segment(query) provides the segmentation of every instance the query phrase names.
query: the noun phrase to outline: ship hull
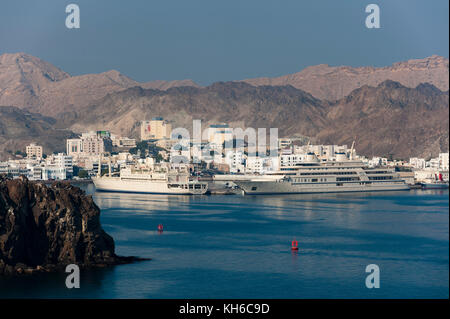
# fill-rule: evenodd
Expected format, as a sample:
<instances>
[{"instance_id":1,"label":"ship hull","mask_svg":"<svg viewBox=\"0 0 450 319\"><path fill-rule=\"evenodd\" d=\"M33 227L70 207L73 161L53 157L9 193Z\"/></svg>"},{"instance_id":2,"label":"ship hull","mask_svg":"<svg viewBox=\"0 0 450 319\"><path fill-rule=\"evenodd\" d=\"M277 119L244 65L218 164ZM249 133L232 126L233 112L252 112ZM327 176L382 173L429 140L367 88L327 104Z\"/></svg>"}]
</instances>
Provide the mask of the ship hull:
<instances>
[{"instance_id":1,"label":"ship hull","mask_svg":"<svg viewBox=\"0 0 450 319\"><path fill-rule=\"evenodd\" d=\"M337 186L335 183L323 184L307 184L293 185L289 182L279 181L235 181L236 184L243 190L245 194L296 194L319 193L333 193L356 192L388 191L401 191L410 189L408 185L400 182L392 182L386 183L380 182L367 185L361 185L358 183L345 183L341 186Z\"/></svg>"},{"instance_id":2,"label":"ship hull","mask_svg":"<svg viewBox=\"0 0 450 319\"><path fill-rule=\"evenodd\" d=\"M447 183L423 183L421 184L423 189L445 189L449 188L449 184Z\"/></svg>"},{"instance_id":3,"label":"ship hull","mask_svg":"<svg viewBox=\"0 0 450 319\"><path fill-rule=\"evenodd\" d=\"M170 187L170 184L164 181L137 181L123 180L119 178L110 177L104 177L98 178L92 178L97 191L132 193L155 194L164 194L187 195L205 194L208 188L206 183L192 183L193 187L192 189L185 189L177 187ZM206 185L202 188L196 189L194 185Z\"/></svg>"}]
</instances>

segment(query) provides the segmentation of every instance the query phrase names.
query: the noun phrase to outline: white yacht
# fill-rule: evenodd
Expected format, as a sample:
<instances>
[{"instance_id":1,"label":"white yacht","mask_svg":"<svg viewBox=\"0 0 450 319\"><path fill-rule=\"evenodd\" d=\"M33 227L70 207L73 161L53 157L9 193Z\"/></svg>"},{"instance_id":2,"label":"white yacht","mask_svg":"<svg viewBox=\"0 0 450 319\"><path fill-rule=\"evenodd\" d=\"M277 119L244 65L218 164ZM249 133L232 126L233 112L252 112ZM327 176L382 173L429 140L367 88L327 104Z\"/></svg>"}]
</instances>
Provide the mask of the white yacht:
<instances>
[{"instance_id":1,"label":"white yacht","mask_svg":"<svg viewBox=\"0 0 450 319\"><path fill-rule=\"evenodd\" d=\"M392 169L384 168L370 168L364 165L361 161L348 160L324 162L320 162L313 153L308 153L308 161L289 167L284 167L279 171L270 174L233 180L246 194L273 194L314 193L341 192L393 191L404 190L409 190L409 186Z\"/></svg>"},{"instance_id":2,"label":"white yacht","mask_svg":"<svg viewBox=\"0 0 450 319\"><path fill-rule=\"evenodd\" d=\"M170 170L165 167L140 168L128 167L120 170L119 176L115 176L108 174L101 177L99 176L93 178L94 184L97 190L101 191L120 192L142 193L159 194L180 194L184 195L205 194L208 188L208 182L200 182L196 179L192 178L187 170L182 171L178 170Z\"/></svg>"}]
</instances>

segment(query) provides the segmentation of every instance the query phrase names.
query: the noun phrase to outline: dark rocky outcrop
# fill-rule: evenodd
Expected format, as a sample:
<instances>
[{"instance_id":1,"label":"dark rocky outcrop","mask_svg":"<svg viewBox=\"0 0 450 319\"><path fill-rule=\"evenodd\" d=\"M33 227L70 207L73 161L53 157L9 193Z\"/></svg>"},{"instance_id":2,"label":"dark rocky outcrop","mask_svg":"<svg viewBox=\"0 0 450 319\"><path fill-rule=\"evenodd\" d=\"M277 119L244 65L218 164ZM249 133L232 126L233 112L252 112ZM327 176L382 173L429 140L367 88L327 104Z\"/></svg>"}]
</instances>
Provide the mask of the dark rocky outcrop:
<instances>
[{"instance_id":1,"label":"dark rocky outcrop","mask_svg":"<svg viewBox=\"0 0 450 319\"><path fill-rule=\"evenodd\" d=\"M132 262L139 259L134 257L120 257L115 254L114 240L102 228L100 222L100 210L91 197L79 188L64 182L55 182L49 187L42 183L29 182L25 177L13 180L0 175L0 274L15 274L62 270L69 264L76 264L82 268L91 267L101 267Z\"/></svg>"}]
</instances>

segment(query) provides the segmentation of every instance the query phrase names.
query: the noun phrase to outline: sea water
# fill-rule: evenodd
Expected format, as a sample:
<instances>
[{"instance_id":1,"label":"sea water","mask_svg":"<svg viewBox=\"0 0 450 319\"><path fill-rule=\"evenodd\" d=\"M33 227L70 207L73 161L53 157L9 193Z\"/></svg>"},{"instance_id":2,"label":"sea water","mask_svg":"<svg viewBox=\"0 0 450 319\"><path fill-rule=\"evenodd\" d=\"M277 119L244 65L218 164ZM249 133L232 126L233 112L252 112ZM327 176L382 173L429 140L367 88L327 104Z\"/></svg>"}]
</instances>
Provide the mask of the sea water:
<instances>
[{"instance_id":1,"label":"sea water","mask_svg":"<svg viewBox=\"0 0 450 319\"><path fill-rule=\"evenodd\" d=\"M83 185L84 189L90 194L101 209L101 225L115 240L116 254L151 258L152 260L100 269L82 270L80 288L67 289L65 285L66 274L44 274L11 278L0 278L0 298L449 298L449 194L447 190L419 190L392 192L296 195L260 195L188 196L131 194L96 192L93 185ZM369 289L366 285L366 266L375 263L379 268L380 287ZM298 240L299 252L291 251L291 241ZM159 223L164 226L163 233L157 230Z\"/></svg>"}]
</instances>

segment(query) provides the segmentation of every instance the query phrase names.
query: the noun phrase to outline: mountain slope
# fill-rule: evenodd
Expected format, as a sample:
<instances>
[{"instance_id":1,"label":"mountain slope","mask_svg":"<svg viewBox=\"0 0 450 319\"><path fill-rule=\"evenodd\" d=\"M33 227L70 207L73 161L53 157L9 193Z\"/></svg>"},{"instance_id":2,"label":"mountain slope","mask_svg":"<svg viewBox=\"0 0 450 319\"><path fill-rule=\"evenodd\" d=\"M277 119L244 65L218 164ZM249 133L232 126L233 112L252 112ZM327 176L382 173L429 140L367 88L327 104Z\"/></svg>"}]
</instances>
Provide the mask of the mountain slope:
<instances>
[{"instance_id":1,"label":"mountain slope","mask_svg":"<svg viewBox=\"0 0 450 319\"><path fill-rule=\"evenodd\" d=\"M406 158L419 155L426 156L435 156L441 151L448 151L449 135L449 97L448 92L442 92L434 86L429 84L421 84L414 89L405 87L397 82L385 81L377 87L365 86L356 90L330 107L327 116L329 126L320 132L316 137L324 143L349 144L355 139L358 152L369 156L378 155L392 155L399 158Z\"/></svg>"},{"instance_id":2,"label":"mountain slope","mask_svg":"<svg viewBox=\"0 0 450 319\"><path fill-rule=\"evenodd\" d=\"M181 87L164 91L133 88L111 94L85 110L63 114L59 123L60 127L69 127L76 132L91 129L108 129L118 134L139 137L139 125L141 120L157 116L161 116L173 122L173 127L181 126L191 131L192 119L203 119L203 128L212 123L227 122L233 127L252 127L279 128L279 136L301 135L310 137L319 142L334 144L350 144L356 139L358 152L367 156L380 155L404 158L420 155L426 156L435 155L439 152L448 150L448 102L448 92L443 92L429 84L422 84L414 88L408 88L396 82L386 81L375 87L365 86L354 91L348 96L334 103L318 100L307 93L290 86L262 86L256 87L240 82L217 83L205 88Z\"/></svg>"},{"instance_id":3,"label":"mountain slope","mask_svg":"<svg viewBox=\"0 0 450 319\"><path fill-rule=\"evenodd\" d=\"M386 80L391 80L396 81L407 87L414 88L421 83L429 83L444 91L449 90L449 60L440 56L435 55L422 59L411 60L396 63L391 66L378 68L370 67L357 67L341 66L333 67L323 64L309 67L297 73L274 78L258 78L242 80L245 82L254 85L291 85L310 93L317 98L333 101L344 97L354 90L365 85L374 86L378 85Z\"/></svg>"},{"instance_id":4,"label":"mountain slope","mask_svg":"<svg viewBox=\"0 0 450 319\"><path fill-rule=\"evenodd\" d=\"M110 129L116 133L131 136L138 136L138 126L140 121L157 116L162 116L174 123L173 127L179 126L191 129L193 119L203 119L203 128L212 123L229 122L232 126L241 127L266 128L275 127L280 128L280 134L287 135L297 133L317 134L324 124L323 119L325 115L323 103L307 93L289 86L279 87L255 87L245 83L229 82L221 82L204 88L184 87L171 88L165 91L153 90L145 90L137 87L111 94L100 101L79 112L66 113L61 116L61 127L70 126L73 130L80 131L85 129L102 128ZM302 124L301 128L296 126L300 120Z\"/></svg>"},{"instance_id":5,"label":"mountain slope","mask_svg":"<svg viewBox=\"0 0 450 319\"><path fill-rule=\"evenodd\" d=\"M73 132L63 129L54 129L55 119L43 116L39 114L32 113L15 107L4 106L0 106L0 160L4 160L11 156L8 150L13 153L18 150L25 151L25 146L33 142L37 144L42 145L46 154L50 154L55 151L60 152L65 152L65 139L76 136Z\"/></svg>"},{"instance_id":6,"label":"mountain slope","mask_svg":"<svg viewBox=\"0 0 450 319\"><path fill-rule=\"evenodd\" d=\"M137 82L114 70L97 74L89 74L77 76L71 76L41 59L22 53L0 55L0 105L9 105L50 116L73 109L80 109L105 96L110 93L141 85L147 88L165 89L178 86L197 86L192 80L168 81L155 81L144 83Z\"/></svg>"},{"instance_id":7,"label":"mountain slope","mask_svg":"<svg viewBox=\"0 0 450 319\"><path fill-rule=\"evenodd\" d=\"M0 105L15 105L19 106L34 105L40 104L39 97L42 89L52 83L63 80L70 77L68 74L48 63L35 57L22 53L16 54L6 54L0 55Z\"/></svg>"}]
</instances>

